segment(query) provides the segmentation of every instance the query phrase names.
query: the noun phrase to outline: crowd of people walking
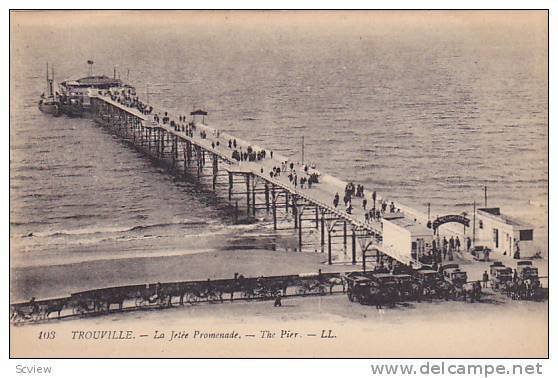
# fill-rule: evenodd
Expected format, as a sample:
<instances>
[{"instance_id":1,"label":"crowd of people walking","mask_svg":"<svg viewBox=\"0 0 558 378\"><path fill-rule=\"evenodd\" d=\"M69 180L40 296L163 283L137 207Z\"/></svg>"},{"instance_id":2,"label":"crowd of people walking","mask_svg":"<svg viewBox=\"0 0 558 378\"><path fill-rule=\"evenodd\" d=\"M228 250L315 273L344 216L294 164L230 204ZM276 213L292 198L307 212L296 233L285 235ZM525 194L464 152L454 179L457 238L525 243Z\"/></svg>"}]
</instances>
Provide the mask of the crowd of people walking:
<instances>
[{"instance_id":1,"label":"crowd of people walking","mask_svg":"<svg viewBox=\"0 0 558 378\"><path fill-rule=\"evenodd\" d=\"M303 166L297 171L298 164L296 164L287 160L281 162L281 164L272 168L269 172L270 179L280 177L282 173L285 173L288 179L290 184L297 188L304 189L306 188L311 189L313 184L317 184L319 181L319 173L307 164Z\"/></svg>"},{"instance_id":2,"label":"crowd of people walking","mask_svg":"<svg viewBox=\"0 0 558 378\"><path fill-rule=\"evenodd\" d=\"M366 196L364 185L359 184L355 185L352 181L345 186L345 190L343 198L346 213L352 214L354 208L352 203L354 198L361 199L361 205L364 212L365 223L369 223L373 220L380 220L385 213L388 212L388 204L389 206L389 213L398 213L401 211L395 205L393 201L389 203L384 199L379 199L375 190L370 196L370 204L368 199ZM334 195L333 204L335 208L338 208L340 201L340 196L338 192Z\"/></svg>"}]
</instances>

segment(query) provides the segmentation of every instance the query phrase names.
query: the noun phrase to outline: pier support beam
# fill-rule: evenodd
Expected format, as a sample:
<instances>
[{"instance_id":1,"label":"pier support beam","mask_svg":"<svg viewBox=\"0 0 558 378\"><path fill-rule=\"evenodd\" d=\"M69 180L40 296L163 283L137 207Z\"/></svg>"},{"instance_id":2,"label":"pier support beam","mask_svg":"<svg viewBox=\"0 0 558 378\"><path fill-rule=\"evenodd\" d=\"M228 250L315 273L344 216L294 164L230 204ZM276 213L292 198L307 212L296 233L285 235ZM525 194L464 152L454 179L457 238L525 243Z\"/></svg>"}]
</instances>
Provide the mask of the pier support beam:
<instances>
[{"instance_id":1,"label":"pier support beam","mask_svg":"<svg viewBox=\"0 0 558 378\"><path fill-rule=\"evenodd\" d=\"M165 134L163 130L161 130L159 131L160 137L160 146L159 157L161 160L164 159L165 140Z\"/></svg>"},{"instance_id":2,"label":"pier support beam","mask_svg":"<svg viewBox=\"0 0 558 378\"><path fill-rule=\"evenodd\" d=\"M332 231L328 229L328 265L332 265L332 246L331 235Z\"/></svg>"},{"instance_id":3,"label":"pier support beam","mask_svg":"<svg viewBox=\"0 0 558 378\"><path fill-rule=\"evenodd\" d=\"M218 157L216 154L212 154L212 172L213 176L212 187L214 191L216 189L218 170Z\"/></svg>"},{"instance_id":4,"label":"pier support beam","mask_svg":"<svg viewBox=\"0 0 558 378\"><path fill-rule=\"evenodd\" d=\"M322 213L320 222L321 224L321 253L324 253L325 241L325 218L323 213Z\"/></svg>"},{"instance_id":5,"label":"pier support beam","mask_svg":"<svg viewBox=\"0 0 558 378\"><path fill-rule=\"evenodd\" d=\"M188 139L186 142L186 147L187 165L189 169L191 167L192 157L192 145L190 141Z\"/></svg>"},{"instance_id":6,"label":"pier support beam","mask_svg":"<svg viewBox=\"0 0 558 378\"><path fill-rule=\"evenodd\" d=\"M201 147L200 147L196 145L195 148L196 155L197 169L197 175L198 179L200 178L202 170L203 165L202 160L202 152Z\"/></svg>"},{"instance_id":7,"label":"pier support beam","mask_svg":"<svg viewBox=\"0 0 558 378\"><path fill-rule=\"evenodd\" d=\"M272 208L273 222L274 230L277 230L277 217L276 210L277 212L276 205L276 195L275 186L276 185L272 184L271 192L272 196Z\"/></svg>"},{"instance_id":8,"label":"pier support beam","mask_svg":"<svg viewBox=\"0 0 558 378\"><path fill-rule=\"evenodd\" d=\"M233 174L232 172L228 172L229 183L228 188L228 194L229 202L233 201L232 200L233 184Z\"/></svg>"},{"instance_id":9,"label":"pier support beam","mask_svg":"<svg viewBox=\"0 0 558 378\"><path fill-rule=\"evenodd\" d=\"M254 175L252 178L252 216L255 217L256 215L256 178Z\"/></svg>"},{"instance_id":10,"label":"pier support beam","mask_svg":"<svg viewBox=\"0 0 558 378\"><path fill-rule=\"evenodd\" d=\"M352 264L355 265L356 265L356 233L354 229L352 231Z\"/></svg>"},{"instance_id":11,"label":"pier support beam","mask_svg":"<svg viewBox=\"0 0 558 378\"><path fill-rule=\"evenodd\" d=\"M266 209L266 213L269 214L269 205L270 207L269 200L269 186L267 182L265 182L265 199Z\"/></svg>"},{"instance_id":12,"label":"pier support beam","mask_svg":"<svg viewBox=\"0 0 558 378\"><path fill-rule=\"evenodd\" d=\"M302 252L302 211L300 211L298 215L298 246L299 252Z\"/></svg>"},{"instance_id":13,"label":"pier support beam","mask_svg":"<svg viewBox=\"0 0 558 378\"><path fill-rule=\"evenodd\" d=\"M343 223L343 251L346 256L347 250L347 223L345 220Z\"/></svg>"},{"instance_id":14,"label":"pier support beam","mask_svg":"<svg viewBox=\"0 0 558 378\"><path fill-rule=\"evenodd\" d=\"M246 181L246 201L247 211L247 215L250 216L250 208L251 204L250 195L250 175L248 174L245 175Z\"/></svg>"},{"instance_id":15,"label":"pier support beam","mask_svg":"<svg viewBox=\"0 0 558 378\"><path fill-rule=\"evenodd\" d=\"M292 210L294 222L294 229L300 228L298 222L299 220L297 203L296 202L296 198L293 194L292 199Z\"/></svg>"},{"instance_id":16,"label":"pier support beam","mask_svg":"<svg viewBox=\"0 0 558 378\"><path fill-rule=\"evenodd\" d=\"M173 135L172 136L171 152L172 170L175 170L176 166L178 152L177 145L177 137Z\"/></svg>"}]
</instances>

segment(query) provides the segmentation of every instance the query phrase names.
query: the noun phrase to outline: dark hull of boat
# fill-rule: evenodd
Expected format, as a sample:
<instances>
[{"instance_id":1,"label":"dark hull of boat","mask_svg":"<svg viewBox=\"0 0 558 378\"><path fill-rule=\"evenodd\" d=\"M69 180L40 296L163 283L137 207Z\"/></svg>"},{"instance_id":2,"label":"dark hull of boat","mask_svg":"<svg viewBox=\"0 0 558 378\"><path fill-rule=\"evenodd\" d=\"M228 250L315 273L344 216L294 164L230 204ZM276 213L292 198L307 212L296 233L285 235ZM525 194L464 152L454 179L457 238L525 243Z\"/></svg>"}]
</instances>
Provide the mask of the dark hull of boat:
<instances>
[{"instance_id":1,"label":"dark hull of boat","mask_svg":"<svg viewBox=\"0 0 558 378\"><path fill-rule=\"evenodd\" d=\"M61 109L62 113L70 117L82 117L84 113L84 110L82 106L78 104L61 104Z\"/></svg>"},{"instance_id":2,"label":"dark hull of boat","mask_svg":"<svg viewBox=\"0 0 558 378\"><path fill-rule=\"evenodd\" d=\"M57 117L61 115L61 110L59 104L55 103L40 103L39 106L39 110L44 113L53 115L53 116Z\"/></svg>"}]
</instances>

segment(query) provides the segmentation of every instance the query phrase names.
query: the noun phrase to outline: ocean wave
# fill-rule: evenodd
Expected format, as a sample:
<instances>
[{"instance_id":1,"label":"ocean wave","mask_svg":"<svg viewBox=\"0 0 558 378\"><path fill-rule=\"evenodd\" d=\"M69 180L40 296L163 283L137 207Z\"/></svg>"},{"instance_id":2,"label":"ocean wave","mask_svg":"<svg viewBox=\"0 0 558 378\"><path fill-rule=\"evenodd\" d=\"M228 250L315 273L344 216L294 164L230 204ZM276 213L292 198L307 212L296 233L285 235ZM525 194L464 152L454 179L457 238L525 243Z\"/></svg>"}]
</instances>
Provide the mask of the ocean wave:
<instances>
[{"instance_id":1,"label":"ocean wave","mask_svg":"<svg viewBox=\"0 0 558 378\"><path fill-rule=\"evenodd\" d=\"M153 224L132 226L116 227L83 228L77 229L63 230L47 231L34 233L30 236L43 237L53 237L76 236L98 234L125 233L128 232L140 231L155 228L161 228L175 226L180 226L183 228L187 227L204 226L208 225L208 222L204 221L187 221L183 222L157 223ZM29 236L29 234L25 234L24 236Z\"/></svg>"}]
</instances>

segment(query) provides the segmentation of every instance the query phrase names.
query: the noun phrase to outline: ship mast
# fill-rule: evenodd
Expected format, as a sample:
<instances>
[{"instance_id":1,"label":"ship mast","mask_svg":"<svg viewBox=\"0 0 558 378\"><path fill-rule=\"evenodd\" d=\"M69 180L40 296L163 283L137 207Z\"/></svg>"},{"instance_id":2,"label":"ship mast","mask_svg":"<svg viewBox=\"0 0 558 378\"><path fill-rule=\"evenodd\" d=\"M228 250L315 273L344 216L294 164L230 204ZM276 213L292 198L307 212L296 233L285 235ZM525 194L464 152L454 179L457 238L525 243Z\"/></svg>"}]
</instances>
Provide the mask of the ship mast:
<instances>
[{"instance_id":1,"label":"ship mast","mask_svg":"<svg viewBox=\"0 0 558 378\"><path fill-rule=\"evenodd\" d=\"M47 98L49 94L49 69L48 62L46 62L46 86Z\"/></svg>"},{"instance_id":2,"label":"ship mast","mask_svg":"<svg viewBox=\"0 0 558 378\"><path fill-rule=\"evenodd\" d=\"M53 88L54 72L54 68L52 65L51 68L52 77L49 77L49 66L47 61L46 66L46 98L53 97Z\"/></svg>"},{"instance_id":3,"label":"ship mast","mask_svg":"<svg viewBox=\"0 0 558 378\"><path fill-rule=\"evenodd\" d=\"M51 77L49 81L49 96L52 97L54 96L54 91L53 87L54 81L54 65L52 65L51 68Z\"/></svg>"}]
</instances>

